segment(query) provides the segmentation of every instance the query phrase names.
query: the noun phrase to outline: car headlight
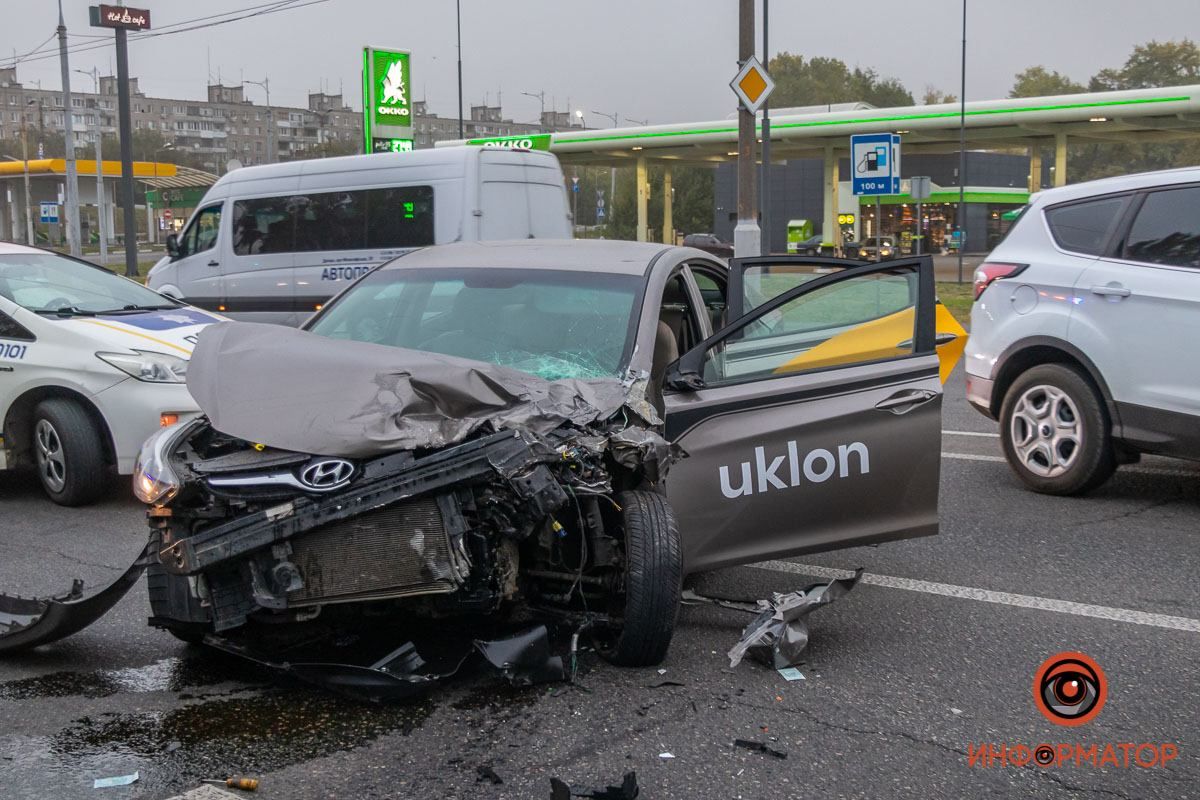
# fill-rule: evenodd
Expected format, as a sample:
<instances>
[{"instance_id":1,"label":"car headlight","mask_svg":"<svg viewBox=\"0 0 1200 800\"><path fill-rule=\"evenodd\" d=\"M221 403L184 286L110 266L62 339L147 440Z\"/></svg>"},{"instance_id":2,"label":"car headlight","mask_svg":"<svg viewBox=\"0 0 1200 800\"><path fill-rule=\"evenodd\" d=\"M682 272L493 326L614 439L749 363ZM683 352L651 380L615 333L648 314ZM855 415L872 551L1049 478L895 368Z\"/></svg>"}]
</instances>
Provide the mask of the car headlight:
<instances>
[{"instance_id":1,"label":"car headlight","mask_svg":"<svg viewBox=\"0 0 1200 800\"><path fill-rule=\"evenodd\" d=\"M186 381L188 359L157 352L136 350L130 353L97 352L96 355L103 361L140 381L156 383L182 383Z\"/></svg>"},{"instance_id":2,"label":"car headlight","mask_svg":"<svg viewBox=\"0 0 1200 800\"><path fill-rule=\"evenodd\" d=\"M200 420L196 419L162 428L145 441L135 462L133 474L133 492L143 503L160 505L174 496L181 487L181 481L170 465L169 456L177 444L199 424Z\"/></svg>"}]
</instances>

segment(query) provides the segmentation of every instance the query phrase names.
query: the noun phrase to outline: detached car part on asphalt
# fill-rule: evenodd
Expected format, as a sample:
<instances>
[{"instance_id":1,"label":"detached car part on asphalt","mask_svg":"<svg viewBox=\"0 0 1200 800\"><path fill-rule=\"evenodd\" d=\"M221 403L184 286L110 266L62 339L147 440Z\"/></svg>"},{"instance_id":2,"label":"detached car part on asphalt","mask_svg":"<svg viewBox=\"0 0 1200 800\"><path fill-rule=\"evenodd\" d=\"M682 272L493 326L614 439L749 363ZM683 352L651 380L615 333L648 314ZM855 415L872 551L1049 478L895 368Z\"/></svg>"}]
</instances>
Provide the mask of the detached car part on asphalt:
<instances>
[{"instance_id":1,"label":"detached car part on asphalt","mask_svg":"<svg viewBox=\"0 0 1200 800\"><path fill-rule=\"evenodd\" d=\"M159 432L145 443L133 486L149 507L151 623L187 641L203 641L336 683L376 688L454 672L453 658L441 663L393 630L416 620L457 637L514 680L535 680L556 673L536 628L542 622L591 637L602 655L619 664L650 665L664 658L675 626L682 574L786 556L936 533L941 383L962 347L962 330L940 316L928 257L875 264L806 257L737 258L727 266L698 250L635 243L564 241L448 245L412 253L371 272L332 301L301 330L225 322L204 330L189 369L188 385L206 416ZM358 665L327 660L312 642L370 642L373 655Z\"/></svg>"}]
</instances>

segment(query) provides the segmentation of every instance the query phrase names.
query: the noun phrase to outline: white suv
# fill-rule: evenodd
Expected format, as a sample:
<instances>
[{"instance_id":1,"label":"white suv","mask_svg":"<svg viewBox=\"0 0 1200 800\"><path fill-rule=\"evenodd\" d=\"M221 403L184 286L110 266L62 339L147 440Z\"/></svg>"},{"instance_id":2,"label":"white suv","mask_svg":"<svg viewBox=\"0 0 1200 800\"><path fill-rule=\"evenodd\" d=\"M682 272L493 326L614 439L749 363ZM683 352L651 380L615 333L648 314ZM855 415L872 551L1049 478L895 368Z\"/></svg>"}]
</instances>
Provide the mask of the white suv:
<instances>
[{"instance_id":1,"label":"white suv","mask_svg":"<svg viewBox=\"0 0 1200 800\"><path fill-rule=\"evenodd\" d=\"M1035 492L1079 494L1101 485L1119 464L1135 461L1145 452L1200 460L1200 167L1118 177L1053 189L1034 195L1008 234L975 273L971 334L966 350L967 396L976 409L999 421L1004 452L1015 473Z\"/></svg>"}]
</instances>

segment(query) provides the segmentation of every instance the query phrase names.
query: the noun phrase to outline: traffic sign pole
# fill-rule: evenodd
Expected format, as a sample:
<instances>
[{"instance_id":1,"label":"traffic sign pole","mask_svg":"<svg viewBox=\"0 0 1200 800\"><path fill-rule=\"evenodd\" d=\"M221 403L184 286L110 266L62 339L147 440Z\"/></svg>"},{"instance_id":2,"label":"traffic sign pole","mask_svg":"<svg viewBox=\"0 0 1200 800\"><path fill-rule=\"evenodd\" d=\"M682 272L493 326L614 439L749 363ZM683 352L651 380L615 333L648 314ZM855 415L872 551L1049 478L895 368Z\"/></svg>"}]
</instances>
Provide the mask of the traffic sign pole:
<instances>
[{"instance_id":1,"label":"traffic sign pole","mask_svg":"<svg viewBox=\"0 0 1200 800\"><path fill-rule=\"evenodd\" d=\"M761 234L757 217L756 174L756 109L748 107L744 101L739 104L738 128L738 219L734 234L734 252L737 257L758 256L761 251ZM754 0L739 0L739 59L742 71L754 57ZM735 77L735 93L739 81Z\"/></svg>"}]
</instances>

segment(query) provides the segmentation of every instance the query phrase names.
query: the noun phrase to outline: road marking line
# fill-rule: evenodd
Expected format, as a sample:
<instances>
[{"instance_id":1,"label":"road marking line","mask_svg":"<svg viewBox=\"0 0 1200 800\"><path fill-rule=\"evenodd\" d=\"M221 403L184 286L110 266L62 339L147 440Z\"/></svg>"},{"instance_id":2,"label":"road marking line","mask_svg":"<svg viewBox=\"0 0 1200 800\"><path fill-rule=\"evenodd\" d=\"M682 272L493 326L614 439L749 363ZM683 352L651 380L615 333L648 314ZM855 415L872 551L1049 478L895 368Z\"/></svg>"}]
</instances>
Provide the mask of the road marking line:
<instances>
[{"instance_id":1,"label":"road marking line","mask_svg":"<svg viewBox=\"0 0 1200 800\"><path fill-rule=\"evenodd\" d=\"M1119 608L1094 605L1043 597L995 591L956 585L867 573L863 573L861 583L936 595L1054 612L1169 629L1200 633L1200 619L1159 614ZM840 579L852 577L854 572L846 570L776 560L747 565L757 569Z\"/></svg>"},{"instance_id":2,"label":"road marking line","mask_svg":"<svg viewBox=\"0 0 1200 800\"><path fill-rule=\"evenodd\" d=\"M952 435L974 437L999 438L1000 434L993 432L980 432L968 431L944 430L941 432L945 435Z\"/></svg>"},{"instance_id":3,"label":"road marking line","mask_svg":"<svg viewBox=\"0 0 1200 800\"><path fill-rule=\"evenodd\" d=\"M1118 474L1127 473L1173 476L1200 477L1200 472L1194 469L1182 468L1132 466L1123 466L1118 469ZM940 455L944 458L962 460L992 462L1006 462L1005 458L1001 456L961 453L943 451Z\"/></svg>"}]
</instances>

